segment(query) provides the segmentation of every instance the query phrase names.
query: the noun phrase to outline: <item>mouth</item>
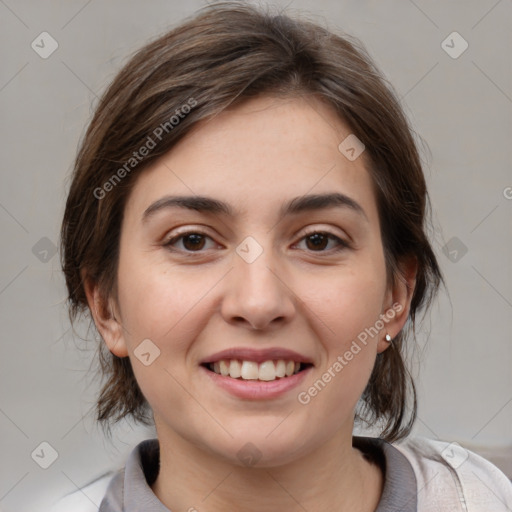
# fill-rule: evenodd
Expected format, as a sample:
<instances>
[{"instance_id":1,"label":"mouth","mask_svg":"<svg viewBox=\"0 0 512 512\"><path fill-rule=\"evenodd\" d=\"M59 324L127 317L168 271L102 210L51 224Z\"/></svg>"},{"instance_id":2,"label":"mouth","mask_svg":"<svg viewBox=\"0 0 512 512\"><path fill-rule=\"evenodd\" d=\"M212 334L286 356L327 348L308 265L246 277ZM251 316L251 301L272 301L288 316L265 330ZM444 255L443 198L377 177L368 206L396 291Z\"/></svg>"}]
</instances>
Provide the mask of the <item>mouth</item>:
<instances>
[{"instance_id":1,"label":"mouth","mask_svg":"<svg viewBox=\"0 0 512 512\"><path fill-rule=\"evenodd\" d=\"M207 362L200 364L205 368L211 372L226 377L240 381L256 381L267 382L283 380L302 372L313 366L312 363L281 359L258 362L249 360L231 359L221 359L214 362Z\"/></svg>"}]
</instances>

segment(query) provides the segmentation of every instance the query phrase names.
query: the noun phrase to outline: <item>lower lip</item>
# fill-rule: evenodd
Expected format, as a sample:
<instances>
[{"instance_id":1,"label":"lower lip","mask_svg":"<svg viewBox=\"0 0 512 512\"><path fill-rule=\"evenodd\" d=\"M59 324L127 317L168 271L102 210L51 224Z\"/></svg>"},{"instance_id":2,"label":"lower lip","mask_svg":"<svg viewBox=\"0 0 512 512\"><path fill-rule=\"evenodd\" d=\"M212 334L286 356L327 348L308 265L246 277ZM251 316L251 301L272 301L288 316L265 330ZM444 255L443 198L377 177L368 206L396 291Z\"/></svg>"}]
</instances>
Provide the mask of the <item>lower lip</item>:
<instances>
[{"instance_id":1,"label":"lower lip","mask_svg":"<svg viewBox=\"0 0 512 512\"><path fill-rule=\"evenodd\" d=\"M276 398L295 388L300 385L308 373L313 367L311 366L289 377L282 378L271 381L248 380L236 379L220 375L201 366L201 370L217 385L236 397L251 400L263 400Z\"/></svg>"}]
</instances>

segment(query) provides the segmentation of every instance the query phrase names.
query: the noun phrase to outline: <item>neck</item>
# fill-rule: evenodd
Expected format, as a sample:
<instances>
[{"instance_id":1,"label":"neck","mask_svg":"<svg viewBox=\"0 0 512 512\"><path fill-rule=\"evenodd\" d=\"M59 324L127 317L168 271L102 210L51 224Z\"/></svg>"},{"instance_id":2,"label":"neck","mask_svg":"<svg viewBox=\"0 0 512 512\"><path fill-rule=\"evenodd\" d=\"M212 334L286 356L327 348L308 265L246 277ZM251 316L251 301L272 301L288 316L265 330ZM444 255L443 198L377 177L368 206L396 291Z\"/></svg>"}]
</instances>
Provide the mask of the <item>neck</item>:
<instances>
[{"instance_id":1,"label":"neck","mask_svg":"<svg viewBox=\"0 0 512 512\"><path fill-rule=\"evenodd\" d=\"M306 511L311 512L330 510L360 512L374 512L378 505L383 488L383 476L380 468L368 462L360 451L352 446L352 437L339 434L310 454L289 464L265 468L241 467L207 453L177 436L160 442L160 472L152 487L153 492L165 506L174 511L196 511L222 512L233 510L243 510L249 512Z\"/></svg>"}]
</instances>

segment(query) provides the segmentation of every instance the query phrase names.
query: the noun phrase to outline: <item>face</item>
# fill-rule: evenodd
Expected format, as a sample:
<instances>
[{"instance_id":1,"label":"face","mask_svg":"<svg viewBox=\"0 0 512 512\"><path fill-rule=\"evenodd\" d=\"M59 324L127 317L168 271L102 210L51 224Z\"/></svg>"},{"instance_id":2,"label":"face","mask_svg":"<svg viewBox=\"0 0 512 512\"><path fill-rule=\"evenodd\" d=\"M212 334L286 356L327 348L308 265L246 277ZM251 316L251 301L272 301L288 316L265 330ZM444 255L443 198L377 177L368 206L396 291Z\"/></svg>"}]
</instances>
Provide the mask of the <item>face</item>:
<instances>
[{"instance_id":1,"label":"face","mask_svg":"<svg viewBox=\"0 0 512 512\"><path fill-rule=\"evenodd\" d=\"M121 234L115 318L95 319L111 351L120 357L129 357L140 388L152 407L160 442L174 439L237 464L247 442L254 444L267 467L284 463L314 451L341 430L351 436L355 406L369 379L378 352L386 349L385 334L396 335L406 321L407 297L404 287L388 287L377 206L370 176L365 166L365 153L351 162L337 147L351 132L327 106L312 98L277 99L263 96L200 124L169 153L140 175L126 205Z\"/></svg>"}]
</instances>

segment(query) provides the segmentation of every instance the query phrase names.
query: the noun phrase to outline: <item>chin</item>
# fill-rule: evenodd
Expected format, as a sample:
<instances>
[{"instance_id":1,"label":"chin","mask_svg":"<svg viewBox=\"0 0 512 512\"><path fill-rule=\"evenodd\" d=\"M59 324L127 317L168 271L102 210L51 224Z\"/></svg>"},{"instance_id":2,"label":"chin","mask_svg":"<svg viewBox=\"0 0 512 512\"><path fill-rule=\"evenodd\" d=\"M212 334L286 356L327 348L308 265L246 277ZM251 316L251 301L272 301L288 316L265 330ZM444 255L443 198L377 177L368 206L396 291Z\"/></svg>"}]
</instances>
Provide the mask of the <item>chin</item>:
<instances>
[{"instance_id":1,"label":"chin","mask_svg":"<svg viewBox=\"0 0 512 512\"><path fill-rule=\"evenodd\" d=\"M215 456L224 459L230 464L247 467L266 468L278 467L292 462L300 458L316 448L321 436L317 436L317 442L312 439L308 443L305 430L301 433L298 428L290 430L290 425L279 424L282 418L277 422L274 417L272 421L265 421L248 425L246 421L235 429L226 425L227 430L232 433L233 437L225 436L216 440L209 440L204 445L207 450Z\"/></svg>"}]
</instances>

